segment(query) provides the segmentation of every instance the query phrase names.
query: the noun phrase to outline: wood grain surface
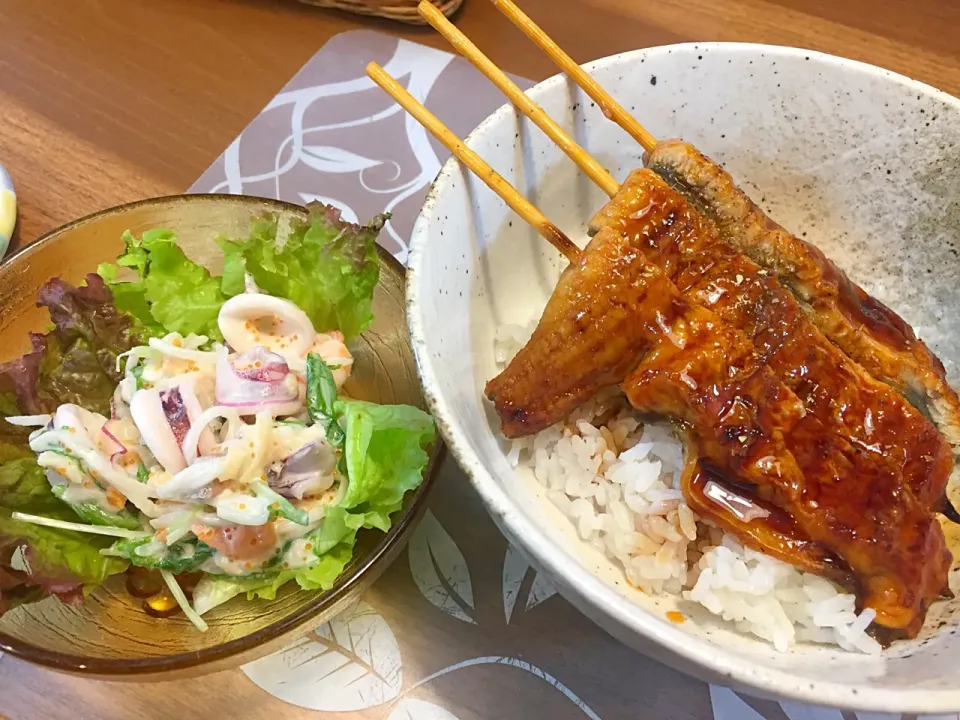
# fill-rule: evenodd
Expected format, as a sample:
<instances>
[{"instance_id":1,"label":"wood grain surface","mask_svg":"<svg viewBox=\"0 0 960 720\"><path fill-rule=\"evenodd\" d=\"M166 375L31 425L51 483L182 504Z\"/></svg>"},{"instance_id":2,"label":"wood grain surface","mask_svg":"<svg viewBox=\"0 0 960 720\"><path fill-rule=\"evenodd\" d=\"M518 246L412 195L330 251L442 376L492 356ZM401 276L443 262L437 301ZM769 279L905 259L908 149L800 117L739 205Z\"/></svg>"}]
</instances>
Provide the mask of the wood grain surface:
<instances>
[{"instance_id":1,"label":"wood grain surface","mask_svg":"<svg viewBox=\"0 0 960 720\"><path fill-rule=\"evenodd\" d=\"M5 0L0 3L0 25L4 30L0 51L0 153L17 186L21 210L20 244L61 223L96 209L145 196L179 192L187 188L296 70L335 33L368 26L442 48L445 41L428 28L415 28L302 6L289 0L167 0L157 3L116 0ZM960 48L955 33L960 24L960 3L937 0L787 0L526 0L523 7L577 59L583 61L632 48L694 40L756 41L803 46L879 64L960 95ZM468 0L456 21L502 68L537 80L554 73L551 64L484 0Z\"/></svg>"},{"instance_id":2,"label":"wood grain surface","mask_svg":"<svg viewBox=\"0 0 960 720\"><path fill-rule=\"evenodd\" d=\"M445 42L431 30L414 28L305 7L289 0L138 0L1 0L0 9L0 162L10 171L18 191L20 214L16 242L22 245L63 222L101 208L147 196L181 192L197 178L288 79L331 37L346 30L369 27L442 48ZM752 41L808 47L885 66L960 96L960 2L947 0L575 0L524 0L523 7L580 62L638 47L689 41ZM7 658L0 665L0 718L33 719L211 717L268 718L284 707L236 672L170 685L119 685L59 676ZM554 73L552 65L484 0L467 0L456 22L503 69L537 80ZM462 718L485 718L482 698L470 707L450 708ZM289 706L285 718L305 718L313 713Z\"/></svg>"}]
</instances>

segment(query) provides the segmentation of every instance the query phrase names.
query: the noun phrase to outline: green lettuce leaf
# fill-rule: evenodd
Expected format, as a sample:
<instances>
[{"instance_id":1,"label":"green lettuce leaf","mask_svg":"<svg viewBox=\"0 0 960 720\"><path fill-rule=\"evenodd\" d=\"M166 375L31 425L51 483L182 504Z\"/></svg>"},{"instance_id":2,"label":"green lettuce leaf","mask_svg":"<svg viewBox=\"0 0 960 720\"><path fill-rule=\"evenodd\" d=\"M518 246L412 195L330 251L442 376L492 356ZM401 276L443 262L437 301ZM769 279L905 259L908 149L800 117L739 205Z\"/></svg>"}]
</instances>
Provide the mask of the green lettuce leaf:
<instances>
[{"instance_id":1,"label":"green lettuce leaf","mask_svg":"<svg viewBox=\"0 0 960 720\"><path fill-rule=\"evenodd\" d=\"M117 512L108 512L94 502L76 503L69 503L63 499L65 486L55 486L51 488L54 496L67 503L82 522L94 525L106 526L134 530L140 530L142 527L137 515L124 508Z\"/></svg>"},{"instance_id":2,"label":"green lettuce leaf","mask_svg":"<svg viewBox=\"0 0 960 720\"><path fill-rule=\"evenodd\" d=\"M341 221L339 209L311 202L309 220L293 222L289 237L280 248L277 243L277 221L273 218L265 217L254 223L251 234L246 240L219 239L224 255L223 292L230 297L244 291L246 273L250 273L260 289L272 295L289 299L305 311L319 332L338 330L349 340L363 332L372 320L372 296L379 277L380 262L376 247L376 238L389 216L379 214L366 227Z\"/></svg>"},{"instance_id":3,"label":"green lettuce leaf","mask_svg":"<svg viewBox=\"0 0 960 720\"><path fill-rule=\"evenodd\" d=\"M109 539L34 525L13 520L11 514L16 511L76 522L77 518L68 506L57 499L52 492L43 470L31 456L4 463L0 468L0 615L22 603L35 601L54 594L67 602L78 601L84 592L100 584L109 576L123 571L127 564L121 560L102 556L99 551L110 544Z\"/></svg>"},{"instance_id":4,"label":"green lettuce leaf","mask_svg":"<svg viewBox=\"0 0 960 720\"><path fill-rule=\"evenodd\" d=\"M270 579L265 580L260 577L253 579L208 575L201 579L194 591L193 596L194 607L198 613L203 614L238 595L246 593L249 600L260 599L273 600L282 586L295 580L301 589L310 590L329 590L352 558L353 543L344 543L336 546L320 557L316 563L307 568L281 571Z\"/></svg>"},{"instance_id":5,"label":"green lettuce leaf","mask_svg":"<svg viewBox=\"0 0 960 720\"><path fill-rule=\"evenodd\" d=\"M113 292L117 308L133 316L150 334L160 336L171 332L205 335L214 340L223 340L217 322L218 312L226 298L221 290L219 278L213 276L202 266L190 260L176 243L176 233L165 229L155 229L144 232L139 239L128 231L122 236L127 248L114 264L102 264L97 271ZM121 268L127 268L136 273L137 278L131 281L119 280Z\"/></svg>"},{"instance_id":6,"label":"green lettuce leaf","mask_svg":"<svg viewBox=\"0 0 960 720\"><path fill-rule=\"evenodd\" d=\"M345 435L345 455L349 489L339 505L347 510L364 513L366 525L387 531L390 526L390 515L401 507L404 494L420 485L429 459L428 448L436 442L436 432L433 420L428 414L415 407L402 405L382 405L356 400L345 399L337 401L337 410Z\"/></svg>"}]
</instances>

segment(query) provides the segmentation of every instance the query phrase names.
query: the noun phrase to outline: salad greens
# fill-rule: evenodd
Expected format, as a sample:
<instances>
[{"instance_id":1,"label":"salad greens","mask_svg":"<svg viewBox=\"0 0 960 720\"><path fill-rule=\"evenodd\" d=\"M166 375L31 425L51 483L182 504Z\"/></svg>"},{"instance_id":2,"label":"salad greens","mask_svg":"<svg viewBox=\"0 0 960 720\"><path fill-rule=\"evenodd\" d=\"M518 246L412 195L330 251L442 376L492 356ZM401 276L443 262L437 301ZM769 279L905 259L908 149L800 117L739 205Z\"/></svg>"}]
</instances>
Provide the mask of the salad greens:
<instances>
[{"instance_id":1,"label":"salad greens","mask_svg":"<svg viewBox=\"0 0 960 720\"><path fill-rule=\"evenodd\" d=\"M109 539L17 521L11 517L14 512L30 513L75 522L76 516L68 506L55 497L42 469L33 457L23 456L0 464L0 614L21 604L54 595L66 602L80 601L84 592L102 583L104 579L125 569L126 561L100 555L100 550L110 545ZM18 451L16 447L3 443L3 455L8 458Z\"/></svg>"},{"instance_id":2,"label":"salad greens","mask_svg":"<svg viewBox=\"0 0 960 720\"><path fill-rule=\"evenodd\" d=\"M107 411L119 376L115 368L117 356L142 340L131 318L115 309L110 292L97 275L89 275L86 285L77 288L58 278L49 281L39 292L38 305L48 309L54 327L47 333L31 335L33 350L19 359L0 365L0 412L3 418L24 413L52 412L60 402L74 402L98 411ZM55 595L68 602L81 599L84 591L99 585L104 579L125 569L125 561L100 555L100 550L110 545L108 539L13 520L14 511L76 522L77 513L57 498L28 444L28 432L1 419L0 426L0 614L20 604Z\"/></svg>"},{"instance_id":3,"label":"salad greens","mask_svg":"<svg viewBox=\"0 0 960 720\"><path fill-rule=\"evenodd\" d=\"M140 523L136 515L128 510L124 509L116 513L108 513L94 502L72 503L64 500L71 508L81 521L90 524L134 530L142 529ZM63 500L64 486L53 486L52 491L57 498Z\"/></svg>"},{"instance_id":4,"label":"salad greens","mask_svg":"<svg viewBox=\"0 0 960 720\"><path fill-rule=\"evenodd\" d=\"M295 419L275 420L277 426L304 432L320 424L326 441L336 449L336 469L346 483L334 502L324 506L321 522L264 481L250 482L249 491L257 501L268 503L270 519L312 529L305 537L282 544L275 558L244 575L210 573L208 561L219 551L188 532L188 523L165 543L156 536L120 540L13 519L16 512L74 523L141 530L145 519L126 508L114 515L93 502L66 503L62 486L52 485L28 444L29 430L5 421L8 416L52 413L67 402L110 418L122 373L117 359L132 348L172 334L205 336L210 344L224 341L217 319L225 302L248 289L250 278L259 291L291 301L307 314L318 332L340 331L347 340L361 334L372 321L372 296L381 270L375 240L388 216L379 216L365 227L344 222L334 208L313 203L308 220L293 222L285 239L279 239L279 223L273 215L253 219L247 239L218 238L224 257L223 276L215 276L185 255L171 230L149 230L139 237L124 233L125 250L113 264L104 264L77 288L58 278L49 281L39 292L38 305L48 308L53 326L48 333L31 335L32 351L0 367L0 474L0 615L17 605L53 595L69 603L131 564L165 572L164 579L208 566L193 596L194 608L201 613L238 594L269 600L290 580L307 590L330 588L351 559L359 529L389 530L390 516L401 507L403 495L421 482L436 435L432 419L416 407L382 406L338 396L333 370L340 370L312 352L306 358L306 416L310 423ZM151 470L142 460L129 468L136 488L151 483ZM293 541L301 544L313 558L291 565L282 560ZM137 390L149 386L139 365L130 374Z\"/></svg>"},{"instance_id":5,"label":"salad greens","mask_svg":"<svg viewBox=\"0 0 960 720\"><path fill-rule=\"evenodd\" d=\"M314 203L309 221L294 221L289 235L282 247L277 241L277 220L264 219L254 224L251 235L242 241L223 238L219 240L224 253L223 292L230 297L244 291L246 273L250 274L260 289L272 295L290 300L306 312L319 332L338 330L349 340L363 332L372 320L372 294L379 277L379 257L376 251L376 238L389 216L380 214L364 227L341 221L339 210Z\"/></svg>"},{"instance_id":6,"label":"salad greens","mask_svg":"<svg viewBox=\"0 0 960 720\"><path fill-rule=\"evenodd\" d=\"M389 406L342 398L337 404L338 420L344 429L347 472L350 481L341 506L355 515L364 515L364 527L375 527L386 532L390 525L389 515L400 508L404 494L419 485L429 457L425 449L435 440L435 429L432 419L417 408L399 405Z\"/></svg>"},{"instance_id":7,"label":"salad greens","mask_svg":"<svg viewBox=\"0 0 960 720\"><path fill-rule=\"evenodd\" d=\"M343 444L344 435L343 430L336 419L335 408L337 393L336 385L330 367L315 352L307 355L306 368L306 404L309 417L312 423L319 424L324 427L327 439L334 444L339 446Z\"/></svg>"},{"instance_id":8,"label":"salad greens","mask_svg":"<svg viewBox=\"0 0 960 720\"><path fill-rule=\"evenodd\" d=\"M17 359L0 366L0 392L12 393L17 410L31 414L54 411L61 403L74 403L98 412L109 412L110 399L121 376L116 368L117 356L143 342L143 334L130 316L118 310L113 301L113 295L98 275L89 274L83 286L75 287L58 277L48 281L39 291L37 304L49 311L53 327L47 334L31 334L32 351Z\"/></svg>"},{"instance_id":9,"label":"salad greens","mask_svg":"<svg viewBox=\"0 0 960 720\"><path fill-rule=\"evenodd\" d=\"M272 519L280 517L299 525L305 526L309 524L309 514L305 511L296 507L286 498L274 491L267 485L261 482L254 482L249 485L255 495L262 497L271 503L270 515Z\"/></svg>"},{"instance_id":10,"label":"salad greens","mask_svg":"<svg viewBox=\"0 0 960 720\"><path fill-rule=\"evenodd\" d=\"M169 230L155 229L146 231L139 239L127 230L122 237L127 247L115 264L102 264L98 270L113 292L116 308L133 316L153 335L160 336L170 332L204 335L214 340L222 340L217 323L217 316L225 299L219 278L215 278L202 266L188 259L176 242L176 234ZM128 268L136 272L137 280L119 281L120 268Z\"/></svg>"}]
</instances>

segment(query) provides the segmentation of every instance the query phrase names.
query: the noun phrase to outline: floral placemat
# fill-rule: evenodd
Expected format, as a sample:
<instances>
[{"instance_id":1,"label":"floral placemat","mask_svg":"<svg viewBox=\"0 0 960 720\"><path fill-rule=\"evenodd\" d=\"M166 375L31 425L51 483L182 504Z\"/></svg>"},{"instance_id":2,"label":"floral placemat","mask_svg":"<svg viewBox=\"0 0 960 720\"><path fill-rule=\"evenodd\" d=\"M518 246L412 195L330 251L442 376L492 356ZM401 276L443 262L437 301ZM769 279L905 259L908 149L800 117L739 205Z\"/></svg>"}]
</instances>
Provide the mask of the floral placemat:
<instances>
[{"instance_id":1,"label":"floral placemat","mask_svg":"<svg viewBox=\"0 0 960 720\"><path fill-rule=\"evenodd\" d=\"M286 649L241 669L247 678L275 698L319 717L402 720L452 720L518 718L625 718L747 720L899 720L900 716L845 712L793 703L759 700L689 678L625 647L575 611L500 535L461 471L448 461L424 519L413 535L406 553L353 609ZM409 234L428 187L448 153L364 76L367 62L376 60L462 137L505 99L460 57L378 33L359 31L337 36L311 59L191 188L191 192L247 193L302 203L316 199L341 207L345 218L362 221L386 209L394 214L380 241L404 262ZM278 703L277 711L297 715Z\"/></svg>"}]
</instances>

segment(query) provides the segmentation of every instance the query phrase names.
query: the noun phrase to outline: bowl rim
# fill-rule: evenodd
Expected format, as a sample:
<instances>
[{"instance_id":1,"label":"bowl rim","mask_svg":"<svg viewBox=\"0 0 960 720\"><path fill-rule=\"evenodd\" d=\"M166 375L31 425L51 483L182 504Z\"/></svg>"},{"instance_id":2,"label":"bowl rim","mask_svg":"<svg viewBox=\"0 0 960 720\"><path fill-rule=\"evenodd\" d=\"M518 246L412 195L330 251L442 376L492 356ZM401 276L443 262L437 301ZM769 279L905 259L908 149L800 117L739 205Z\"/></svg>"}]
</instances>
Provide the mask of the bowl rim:
<instances>
[{"instance_id":1,"label":"bowl rim","mask_svg":"<svg viewBox=\"0 0 960 720\"><path fill-rule=\"evenodd\" d=\"M373 549L356 567L339 576L331 590L318 593L314 600L290 615L248 635L200 650L158 657L132 658L92 658L46 650L0 632L0 650L25 661L57 671L101 678L137 678L200 667L244 653L295 631L328 607L334 606L351 592L367 571L381 563L397 544L403 542L408 532L426 510L426 499L437 479L446 454L446 447L442 438L438 437L425 470L423 481L410 498L408 509L399 516ZM17 250L0 263L2 267L21 261L25 261L42 246L56 242L60 235L107 215L121 214L135 208L181 202L190 203L215 203L227 200L256 209L274 208L279 211L304 215L304 206L270 198L220 193L200 194L186 193L142 199L90 213L44 233L32 243ZM378 243L376 247L380 259L405 277L405 267Z\"/></svg>"},{"instance_id":2,"label":"bowl rim","mask_svg":"<svg viewBox=\"0 0 960 720\"><path fill-rule=\"evenodd\" d=\"M560 562L568 555L518 509L478 457L441 391L434 363L426 349L427 329L421 308L431 303L430 289L421 287L419 268L431 240L431 226L438 197L461 172L460 163L453 157L445 163L431 187L411 234L406 277L407 316L411 339L429 407L452 454L484 502L490 515L541 565L563 581L557 584L566 588L603 618L610 624L665 647L693 665L697 665L730 682L787 699L860 711L930 714L956 712L960 707L960 691L945 689L885 688L833 681L798 679L791 672L744 657L718 644L691 635L638 606L577 563ZM753 43L719 42L690 42L633 50L594 60L581 66L591 75L600 69L678 52L691 53L706 51L807 59L843 72L854 72L893 82L955 107L960 115L960 100L927 84L871 64L806 49ZM520 116L508 102L482 121L463 141L468 146L492 126ZM535 100L559 89L567 80L559 73L535 85L528 93Z\"/></svg>"}]
</instances>

